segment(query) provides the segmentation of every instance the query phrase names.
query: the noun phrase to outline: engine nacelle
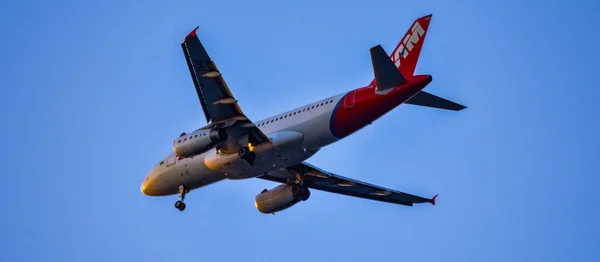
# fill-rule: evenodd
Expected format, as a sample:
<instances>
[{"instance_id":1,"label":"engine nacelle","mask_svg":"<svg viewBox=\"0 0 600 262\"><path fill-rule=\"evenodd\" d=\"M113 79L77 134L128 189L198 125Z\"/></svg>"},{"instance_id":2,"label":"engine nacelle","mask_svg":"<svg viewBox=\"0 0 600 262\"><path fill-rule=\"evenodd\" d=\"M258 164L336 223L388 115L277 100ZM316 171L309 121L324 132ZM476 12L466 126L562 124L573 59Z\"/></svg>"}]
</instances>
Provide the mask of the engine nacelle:
<instances>
[{"instance_id":1,"label":"engine nacelle","mask_svg":"<svg viewBox=\"0 0 600 262\"><path fill-rule=\"evenodd\" d=\"M296 204L301 201L306 201L310 196L310 192L307 187L297 184L289 185L283 184L276 187L269 191L265 189L261 193L256 196L255 201L255 205L258 210L262 213L269 214L281 211L286 209Z\"/></svg>"},{"instance_id":2,"label":"engine nacelle","mask_svg":"<svg viewBox=\"0 0 600 262\"><path fill-rule=\"evenodd\" d=\"M227 132L222 129L209 129L211 130L201 129L188 134L183 133L180 137L174 140L174 151L180 156L185 158L194 156L205 152L223 141L227 140Z\"/></svg>"}]
</instances>

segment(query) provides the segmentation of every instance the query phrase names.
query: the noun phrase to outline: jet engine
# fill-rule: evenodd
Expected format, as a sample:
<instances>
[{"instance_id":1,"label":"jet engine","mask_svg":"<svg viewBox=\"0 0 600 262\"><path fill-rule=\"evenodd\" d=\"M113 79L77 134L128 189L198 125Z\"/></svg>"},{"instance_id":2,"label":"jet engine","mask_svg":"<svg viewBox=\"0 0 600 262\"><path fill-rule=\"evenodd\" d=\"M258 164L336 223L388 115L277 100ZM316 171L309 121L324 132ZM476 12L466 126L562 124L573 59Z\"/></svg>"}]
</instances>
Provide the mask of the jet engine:
<instances>
[{"instance_id":1,"label":"jet engine","mask_svg":"<svg viewBox=\"0 0 600 262\"><path fill-rule=\"evenodd\" d=\"M174 151L180 156L185 158L190 157L201 154L207 151L222 142L227 140L227 132L222 129L203 129L195 131L190 134L183 133L180 137L174 140Z\"/></svg>"},{"instance_id":2,"label":"jet engine","mask_svg":"<svg viewBox=\"0 0 600 262\"><path fill-rule=\"evenodd\" d=\"M278 212L286 209L296 204L301 201L306 201L310 196L310 192L307 187L299 184L294 184L290 185L286 184L281 185L276 187L269 191L265 189L261 193L256 196L255 201L255 205L258 210L262 213L268 214Z\"/></svg>"}]
</instances>

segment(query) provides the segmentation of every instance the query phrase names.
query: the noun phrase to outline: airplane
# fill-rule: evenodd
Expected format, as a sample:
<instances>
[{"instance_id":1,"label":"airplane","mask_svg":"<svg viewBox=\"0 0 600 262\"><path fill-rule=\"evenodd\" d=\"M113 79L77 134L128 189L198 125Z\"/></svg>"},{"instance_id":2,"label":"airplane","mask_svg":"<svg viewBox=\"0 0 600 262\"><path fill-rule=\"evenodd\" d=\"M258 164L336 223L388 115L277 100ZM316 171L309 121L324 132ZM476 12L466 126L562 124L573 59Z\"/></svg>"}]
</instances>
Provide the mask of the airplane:
<instances>
[{"instance_id":1,"label":"airplane","mask_svg":"<svg viewBox=\"0 0 600 262\"><path fill-rule=\"evenodd\" d=\"M190 191L224 180L238 180L254 178L280 183L271 190L264 189L255 198L255 207L263 214L275 214L310 198L311 189L408 206L419 203L430 203L434 205L437 196L426 198L348 178L319 168L305 162L321 149L356 132L401 104L409 104L446 110L459 111L467 107L423 91L432 80L432 75L414 75L415 70L431 19L431 14L415 20L391 55L387 54L380 44L370 49L374 78L368 85L314 102L264 119L254 123L244 114L217 67L197 37L197 27L187 35L181 44L182 50L206 120L206 125L189 133L184 132L173 141L174 150L156 164L145 178L141 186L142 193L148 196L165 196L179 194L179 199L175 203L175 208L182 211L187 207L183 200Z\"/></svg>"}]
</instances>

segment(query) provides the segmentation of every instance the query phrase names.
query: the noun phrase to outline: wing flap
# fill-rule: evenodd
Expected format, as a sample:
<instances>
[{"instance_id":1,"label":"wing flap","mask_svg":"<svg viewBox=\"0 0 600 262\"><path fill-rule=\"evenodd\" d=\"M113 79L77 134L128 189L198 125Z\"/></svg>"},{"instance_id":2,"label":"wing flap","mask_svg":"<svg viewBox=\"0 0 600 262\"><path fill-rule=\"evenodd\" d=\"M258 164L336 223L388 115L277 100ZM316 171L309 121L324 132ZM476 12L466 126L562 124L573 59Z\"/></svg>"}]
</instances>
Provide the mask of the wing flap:
<instances>
[{"instance_id":1,"label":"wing flap","mask_svg":"<svg viewBox=\"0 0 600 262\"><path fill-rule=\"evenodd\" d=\"M206 103L200 87L200 85L193 66L191 60L188 50L184 42L181 45L188 67L191 76L200 102L205 116L206 121L208 122L210 121L210 117Z\"/></svg>"},{"instance_id":2,"label":"wing flap","mask_svg":"<svg viewBox=\"0 0 600 262\"><path fill-rule=\"evenodd\" d=\"M430 199L390 189L334 174L323 170L304 162L283 170L271 172L258 178L283 183L289 183L295 181L296 172L304 173L303 184L310 188L338 194L379 201L403 205L408 206L412 206L417 203L430 203L434 204L435 198Z\"/></svg>"}]
</instances>

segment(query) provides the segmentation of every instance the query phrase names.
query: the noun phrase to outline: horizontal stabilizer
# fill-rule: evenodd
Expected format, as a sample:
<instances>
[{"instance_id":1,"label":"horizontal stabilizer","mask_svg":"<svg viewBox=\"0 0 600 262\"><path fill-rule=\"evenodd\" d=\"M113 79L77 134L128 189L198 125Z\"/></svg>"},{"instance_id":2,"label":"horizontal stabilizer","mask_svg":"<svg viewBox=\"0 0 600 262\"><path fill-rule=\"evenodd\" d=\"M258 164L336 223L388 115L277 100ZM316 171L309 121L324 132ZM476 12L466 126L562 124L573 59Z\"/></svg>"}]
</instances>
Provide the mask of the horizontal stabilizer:
<instances>
[{"instance_id":1,"label":"horizontal stabilizer","mask_svg":"<svg viewBox=\"0 0 600 262\"><path fill-rule=\"evenodd\" d=\"M373 69L374 73L376 86L376 90L384 90L388 89L393 88L406 82L406 80L402 74L397 68L394 63L389 57L381 46L382 45L378 45L370 49L371 56Z\"/></svg>"},{"instance_id":2,"label":"horizontal stabilizer","mask_svg":"<svg viewBox=\"0 0 600 262\"><path fill-rule=\"evenodd\" d=\"M420 92L403 103L415 105L435 108L455 111L459 111L467 107L456 103L437 96L431 94L424 91L420 91Z\"/></svg>"}]
</instances>

